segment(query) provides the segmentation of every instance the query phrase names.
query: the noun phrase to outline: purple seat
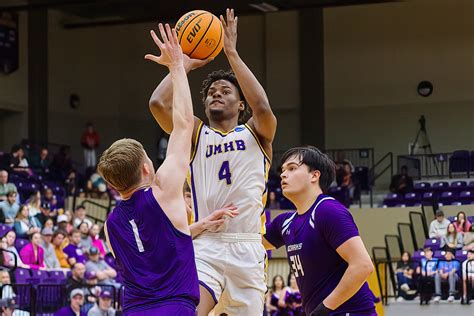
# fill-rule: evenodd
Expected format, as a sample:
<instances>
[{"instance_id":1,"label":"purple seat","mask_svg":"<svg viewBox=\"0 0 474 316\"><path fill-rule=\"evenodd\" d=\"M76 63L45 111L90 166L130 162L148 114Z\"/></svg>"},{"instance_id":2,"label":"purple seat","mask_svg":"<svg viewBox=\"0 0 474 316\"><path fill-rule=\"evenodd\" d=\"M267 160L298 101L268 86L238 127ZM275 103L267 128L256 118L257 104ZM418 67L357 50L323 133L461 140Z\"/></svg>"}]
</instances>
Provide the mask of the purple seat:
<instances>
[{"instance_id":1,"label":"purple seat","mask_svg":"<svg viewBox=\"0 0 474 316\"><path fill-rule=\"evenodd\" d=\"M402 199L401 198L398 194L394 193L390 193L386 195L384 199L383 204L388 206L389 207L393 207L397 205L402 203Z\"/></svg>"},{"instance_id":2,"label":"purple seat","mask_svg":"<svg viewBox=\"0 0 474 316\"><path fill-rule=\"evenodd\" d=\"M30 277L30 270L21 268L16 268L14 274L16 283L19 284L27 284L27 281Z\"/></svg>"},{"instance_id":3,"label":"purple seat","mask_svg":"<svg viewBox=\"0 0 474 316\"><path fill-rule=\"evenodd\" d=\"M31 269L31 276L32 278L36 278L40 280L41 282L46 279L49 278L49 275L47 271L35 269Z\"/></svg>"},{"instance_id":4,"label":"purple seat","mask_svg":"<svg viewBox=\"0 0 474 316\"><path fill-rule=\"evenodd\" d=\"M420 201L420 195L416 193L412 192L410 193L406 193L404 197L404 204L406 204L408 206L414 206L415 204L416 203Z\"/></svg>"},{"instance_id":5,"label":"purple seat","mask_svg":"<svg viewBox=\"0 0 474 316\"><path fill-rule=\"evenodd\" d=\"M451 202L450 205L457 206L463 205L464 204L460 201L453 201L455 202Z\"/></svg>"},{"instance_id":6,"label":"purple seat","mask_svg":"<svg viewBox=\"0 0 474 316\"><path fill-rule=\"evenodd\" d=\"M469 155L470 155L469 151L465 150L457 150L459 151L454 151L452 155L449 159L449 168L450 173L453 173L468 172L470 168Z\"/></svg>"},{"instance_id":7,"label":"purple seat","mask_svg":"<svg viewBox=\"0 0 474 316\"><path fill-rule=\"evenodd\" d=\"M440 259L444 259L445 257L446 251L442 250L436 250L435 252L434 250L433 258Z\"/></svg>"},{"instance_id":8,"label":"purple seat","mask_svg":"<svg viewBox=\"0 0 474 316\"><path fill-rule=\"evenodd\" d=\"M15 248L16 248L19 253L23 247L29 243L30 242L26 239L17 238L15 241Z\"/></svg>"},{"instance_id":9,"label":"purple seat","mask_svg":"<svg viewBox=\"0 0 474 316\"><path fill-rule=\"evenodd\" d=\"M38 278L37 278L29 277L31 278L27 278L26 281L27 284L36 285L40 284L41 282L42 281Z\"/></svg>"},{"instance_id":10,"label":"purple seat","mask_svg":"<svg viewBox=\"0 0 474 316\"><path fill-rule=\"evenodd\" d=\"M457 217L455 216L448 216L447 219L451 222L455 222L457 219Z\"/></svg>"},{"instance_id":11,"label":"purple seat","mask_svg":"<svg viewBox=\"0 0 474 316\"><path fill-rule=\"evenodd\" d=\"M433 201L436 197L436 194L433 192L425 192L422 197L422 201L423 205L427 206L432 205Z\"/></svg>"},{"instance_id":12,"label":"purple seat","mask_svg":"<svg viewBox=\"0 0 474 316\"><path fill-rule=\"evenodd\" d=\"M470 181L468 184L468 188L471 189L471 188L474 189L474 181Z\"/></svg>"},{"instance_id":13,"label":"purple seat","mask_svg":"<svg viewBox=\"0 0 474 316\"><path fill-rule=\"evenodd\" d=\"M464 190L467 186L467 182L465 181L454 181L456 182L452 182L450 186L450 190L459 191L460 191Z\"/></svg>"},{"instance_id":14,"label":"purple seat","mask_svg":"<svg viewBox=\"0 0 474 316\"><path fill-rule=\"evenodd\" d=\"M430 183L426 182L419 182L414 184L414 191L420 193L421 193L425 192L431 188L431 187Z\"/></svg>"},{"instance_id":15,"label":"purple seat","mask_svg":"<svg viewBox=\"0 0 474 316\"><path fill-rule=\"evenodd\" d=\"M412 260L415 261L419 261L417 262L421 261L421 260L424 256L424 251L422 250L418 250L414 252L412 256Z\"/></svg>"},{"instance_id":16,"label":"purple seat","mask_svg":"<svg viewBox=\"0 0 474 316\"><path fill-rule=\"evenodd\" d=\"M474 192L472 191L462 191L459 196L459 200L464 204L468 204L472 201L474 201Z\"/></svg>"},{"instance_id":17,"label":"purple seat","mask_svg":"<svg viewBox=\"0 0 474 316\"><path fill-rule=\"evenodd\" d=\"M440 182L435 182L431 187L432 191L442 191L446 190L449 186L449 183L445 181L438 181Z\"/></svg>"},{"instance_id":18,"label":"purple seat","mask_svg":"<svg viewBox=\"0 0 474 316\"><path fill-rule=\"evenodd\" d=\"M7 225L3 224L0 224L0 237L1 237L5 236L8 232L12 230L12 228Z\"/></svg>"},{"instance_id":19,"label":"purple seat","mask_svg":"<svg viewBox=\"0 0 474 316\"><path fill-rule=\"evenodd\" d=\"M472 223L474 223L474 216L468 216L468 220Z\"/></svg>"},{"instance_id":20,"label":"purple seat","mask_svg":"<svg viewBox=\"0 0 474 316\"><path fill-rule=\"evenodd\" d=\"M468 251L466 250L456 250L456 253L455 258L461 262L465 261L467 259Z\"/></svg>"},{"instance_id":21,"label":"purple seat","mask_svg":"<svg viewBox=\"0 0 474 316\"><path fill-rule=\"evenodd\" d=\"M450 191L446 191L441 193L440 202L444 205L448 205L455 201L457 199L457 195L454 192Z\"/></svg>"},{"instance_id":22,"label":"purple seat","mask_svg":"<svg viewBox=\"0 0 474 316\"><path fill-rule=\"evenodd\" d=\"M407 204L399 203L400 204L396 204L395 207L403 208L407 207Z\"/></svg>"},{"instance_id":23,"label":"purple seat","mask_svg":"<svg viewBox=\"0 0 474 316\"><path fill-rule=\"evenodd\" d=\"M338 186L339 187L333 187L329 188L329 190L328 195L332 197L338 201L345 206L348 207L350 206L350 202L349 193L347 188Z\"/></svg>"},{"instance_id":24,"label":"purple seat","mask_svg":"<svg viewBox=\"0 0 474 316\"><path fill-rule=\"evenodd\" d=\"M424 244L424 248L429 247L433 250L431 251L435 251L440 249L440 243L441 243L440 239L436 238L429 238L431 239L427 239Z\"/></svg>"},{"instance_id":25,"label":"purple seat","mask_svg":"<svg viewBox=\"0 0 474 316\"><path fill-rule=\"evenodd\" d=\"M49 272L50 276L51 279L55 279L57 284L62 284L66 282L66 278L63 271L59 270L53 270Z\"/></svg>"}]
</instances>

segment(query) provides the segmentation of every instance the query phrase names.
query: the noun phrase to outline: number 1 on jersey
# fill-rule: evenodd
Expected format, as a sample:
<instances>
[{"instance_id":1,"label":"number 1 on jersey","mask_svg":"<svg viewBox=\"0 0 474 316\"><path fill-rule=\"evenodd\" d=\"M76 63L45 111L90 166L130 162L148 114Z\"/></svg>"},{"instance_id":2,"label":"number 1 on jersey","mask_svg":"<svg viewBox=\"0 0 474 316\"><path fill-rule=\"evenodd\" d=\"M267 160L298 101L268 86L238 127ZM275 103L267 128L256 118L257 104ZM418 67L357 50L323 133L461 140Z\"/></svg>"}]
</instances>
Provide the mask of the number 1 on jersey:
<instances>
[{"instance_id":1,"label":"number 1 on jersey","mask_svg":"<svg viewBox=\"0 0 474 316\"><path fill-rule=\"evenodd\" d=\"M222 164L220 169L218 173L219 180L226 180L227 185L230 185L231 183L231 174L230 170L229 163L228 161L224 161Z\"/></svg>"}]
</instances>

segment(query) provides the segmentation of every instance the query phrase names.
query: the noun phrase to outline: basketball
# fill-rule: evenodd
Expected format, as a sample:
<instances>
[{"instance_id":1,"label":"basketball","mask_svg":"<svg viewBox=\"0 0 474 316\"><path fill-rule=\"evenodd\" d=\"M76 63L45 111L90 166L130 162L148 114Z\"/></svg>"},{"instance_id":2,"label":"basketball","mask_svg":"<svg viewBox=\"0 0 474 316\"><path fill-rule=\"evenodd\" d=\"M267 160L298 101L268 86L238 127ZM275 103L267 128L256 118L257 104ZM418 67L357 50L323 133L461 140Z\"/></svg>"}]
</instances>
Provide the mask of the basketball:
<instances>
[{"instance_id":1,"label":"basketball","mask_svg":"<svg viewBox=\"0 0 474 316\"><path fill-rule=\"evenodd\" d=\"M200 59L205 59L217 56L220 52L223 46L223 30L221 22L218 17L206 11L200 10L194 10L183 15L178 21L175 27L178 36L178 40L183 51L187 55L191 58Z\"/></svg>"}]
</instances>

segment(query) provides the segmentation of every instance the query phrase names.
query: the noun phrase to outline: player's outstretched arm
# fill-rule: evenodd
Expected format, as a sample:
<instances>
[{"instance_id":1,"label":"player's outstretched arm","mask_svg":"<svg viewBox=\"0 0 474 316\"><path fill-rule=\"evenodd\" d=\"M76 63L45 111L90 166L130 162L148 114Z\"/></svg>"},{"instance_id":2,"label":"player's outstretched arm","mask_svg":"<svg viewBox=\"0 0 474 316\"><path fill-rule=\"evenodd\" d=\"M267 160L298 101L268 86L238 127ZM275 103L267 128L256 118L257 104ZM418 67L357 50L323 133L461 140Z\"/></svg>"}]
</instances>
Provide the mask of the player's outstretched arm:
<instances>
[{"instance_id":1,"label":"player's outstretched arm","mask_svg":"<svg viewBox=\"0 0 474 316\"><path fill-rule=\"evenodd\" d=\"M191 235L193 239L202 233L206 231L211 232L219 232L224 226L226 218L233 218L239 214L236 207L232 205L216 210L211 213L211 214L195 223L191 224L190 227Z\"/></svg>"},{"instance_id":2,"label":"player's outstretched arm","mask_svg":"<svg viewBox=\"0 0 474 316\"><path fill-rule=\"evenodd\" d=\"M234 14L234 9L226 9L226 20L221 15L220 17L224 30L224 51L236 76L245 98L252 109L253 115L248 123L263 140L270 143L272 142L276 131L277 121L275 116L272 111L266 94L262 86L252 72L240 57L236 49L237 39L237 29L238 19Z\"/></svg>"},{"instance_id":3,"label":"player's outstretched arm","mask_svg":"<svg viewBox=\"0 0 474 316\"><path fill-rule=\"evenodd\" d=\"M155 119L160 126L166 133L170 134L173 128L173 121L172 116L173 106L173 87L171 74L168 74L160 83L151 95L149 102L149 107L152 114ZM183 63L186 73L188 73L192 70L202 67L212 60L214 58L210 58L206 60L192 59L187 56L188 55L183 54ZM145 58L154 61L152 55L146 55Z\"/></svg>"},{"instance_id":4,"label":"player's outstretched arm","mask_svg":"<svg viewBox=\"0 0 474 316\"><path fill-rule=\"evenodd\" d=\"M182 197L182 186L188 170L194 119L191 96L187 75L184 67L182 51L177 39L176 32L172 31L168 23L164 27L160 23L159 28L162 39L162 42L152 30L151 34L161 52L160 56L147 55L146 58L168 67L170 74L173 92L172 101L173 106L172 117L173 129L170 135L166 159L156 173L155 183L158 187L159 200L166 206L164 210L171 221L176 228L188 231L186 211L184 201Z\"/></svg>"},{"instance_id":5,"label":"player's outstretched arm","mask_svg":"<svg viewBox=\"0 0 474 316\"><path fill-rule=\"evenodd\" d=\"M329 296L325 298L323 302L324 306L332 310L336 309L350 298L360 289L374 269L371 259L364 245L362 240L358 235L347 240L336 249L337 253L348 263L348 267L339 283Z\"/></svg>"}]
</instances>

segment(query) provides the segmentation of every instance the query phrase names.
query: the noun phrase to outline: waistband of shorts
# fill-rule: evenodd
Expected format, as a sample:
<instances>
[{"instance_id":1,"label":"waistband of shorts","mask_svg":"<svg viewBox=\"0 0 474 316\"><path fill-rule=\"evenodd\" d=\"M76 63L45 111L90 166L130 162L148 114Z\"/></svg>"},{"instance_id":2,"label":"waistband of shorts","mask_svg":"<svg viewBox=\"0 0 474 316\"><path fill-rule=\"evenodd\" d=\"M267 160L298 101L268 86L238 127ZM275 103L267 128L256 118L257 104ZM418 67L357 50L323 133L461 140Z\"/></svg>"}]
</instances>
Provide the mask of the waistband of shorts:
<instances>
[{"instance_id":1,"label":"waistband of shorts","mask_svg":"<svg viewBox=\"0 0 474 316\"><path fill-rule=\"evenodd\" d=\"M220 240L224 242L262 242L262 235L257 233L203 233L196 238L201 239L207 239Z\"/></svg>"}]
</instances>

